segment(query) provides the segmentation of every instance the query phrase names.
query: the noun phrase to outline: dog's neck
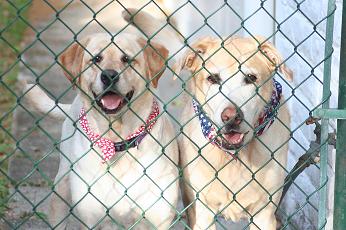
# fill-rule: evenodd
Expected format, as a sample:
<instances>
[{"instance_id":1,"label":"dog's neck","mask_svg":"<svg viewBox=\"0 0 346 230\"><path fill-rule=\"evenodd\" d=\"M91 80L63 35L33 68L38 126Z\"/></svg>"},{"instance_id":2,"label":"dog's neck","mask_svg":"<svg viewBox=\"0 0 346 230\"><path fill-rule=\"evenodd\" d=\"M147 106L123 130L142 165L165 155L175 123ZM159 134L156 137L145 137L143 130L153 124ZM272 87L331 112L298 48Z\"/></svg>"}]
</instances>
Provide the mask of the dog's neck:
<instances>
[{"instance_id":1,"label":"dog's neck","mask_svg":"<svg viewBox=\"0 0 346 230\"><path fill-rule=\"evenodd\" d=\"M112 117L100 112L97 109L93 108L86 115L89 122L90 126L93 131L114 142L122 141L128 136L138 129L146 121L148 117L151 112L154 98L151 93L145 93L131 103L131 107L125 112L118 117Z\"/></svg>"}]
</instances>

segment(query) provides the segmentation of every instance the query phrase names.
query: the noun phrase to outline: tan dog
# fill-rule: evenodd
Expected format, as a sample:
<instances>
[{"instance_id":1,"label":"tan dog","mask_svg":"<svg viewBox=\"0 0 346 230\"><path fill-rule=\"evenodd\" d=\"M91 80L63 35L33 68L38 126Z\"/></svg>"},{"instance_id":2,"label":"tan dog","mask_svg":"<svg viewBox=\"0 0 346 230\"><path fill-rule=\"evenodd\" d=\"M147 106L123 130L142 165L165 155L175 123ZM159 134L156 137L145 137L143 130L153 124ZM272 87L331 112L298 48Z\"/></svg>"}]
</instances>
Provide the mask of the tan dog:
<instances>
[{"instance_id":1,"label":"tan dog","mask_svg":"<svg viewBox=\"0 0 346 230\"><path fill-rule=\"evenodd\" d=\"M55 194L52 198L51 211L51 226L64 229L66 224L65 219L69 214L69 209L85 228L115 229L132 227L136 229L167 229L174 218L178 196L178 153L173 128L153 94L164 68L168 52L163 46L153 42L148 46L145 40L136 36L122 33L112 40L109 34L95 34L69 47L61 56L60 61L68 78L76 83L79 91L72 105L58 105L64 109L71 108L62 128L61 157L59 171L55 180ZM28 98L34 108L43 113L49 112L54 102L45 95L41 89L28 84ZM119 148L114 156L107 155L98 144L92 145L102 137L110 141L112 147L115 142ZM57 118L66 118L62 111L55 107L51 114ZM146 128L134 139L128 137L146 123ZM85 127L85 123L81 123L82 117L87 120L89 131ZM100 135L96 140L92 140L92 134ZM153 115L154 119L147 121ZM160 115L156 114L158 108ZM80 111L85 108L85 113Z\"/></svg>"},{"instance_id":2,"label":"tan dog","mask_svg":"<svg viewBox=\"0 0 346 230\"><path fill-rule=\"evenodd\" d=\"M173 68L178 76L182 69L187 70L190 76L187 82L187 101L182 117L183 135L179 142L180 156L180 163L184 173L184 181L183 185L185 205L188 209L189 222L192 229L216 229L215 219L218 214L235 222L246 217L250 222L250 229L275 230L277 225L274 213L281 194L281 187L284 181L290 131L290 116L281 93L281 87L271 79L276 67L288 80L292 80L292 72L283 65L281 56L274 46L260 37L252 38L245 38L235 37L223 42L219 39L213 38L205 38L195 42L177 62ZM165 22L155 20L143 12L131 19L133 23L148 35L155 34L155 30L160 29ZM166 48L176 50L177 44L181 39L179 35L167 37L161 33L152 39L163 40L175 46ZM208 137L207 131L208 127L215 130L208 133L215 133ZM276 117L274 112L270 113L267 108L278 111ZM124 19L130 20L129 14L124 13ZM137 13L135 9L128 9L133 14ZM195 98L192 102L191 94ZM180 42L180 47L185 46Z\"/></svg>"},{"instance_id":3,"label":"tan dog","mask_svg":"<svg viewBox=\"0 0 346 230\"><path fill-rule=\"evenodd\" d=\"M182 119L184 126L184 136L179 144L181 159L181 166L184 170L186 204L191 205L188 211L190 223L193 229L215 229L215 217L220 214L235 222L247 217L250 221L250 229L275 230L277 225L274 213L279 200L284 179L290 133L290 116L285 104L278 105L277 118L267 118L269 123L275 119L272 125L268 125L262 133L256 133L256 128L266 106L270 106L273 95L277 90L271 79L277 65L282 65L278 68L287 79L291 80L292 76L291 71L281 64L282 60L280 54L270 43L258 38L259 42L252 38L233 38L224 43L225 48L220 49L221 43L220 39L206 38L195 43L192 47L195 51L189 51L178 64L178 69L188 69L192 74L188 84L191 92L202 108L204 116L208 116L216 128L217 138L211 141L203 135L201 128L201 122L191 102L186 105ZM236 158L229 153L237 153ZM281 95L277 100L284 101ZM261 51L257 51L260 43Z\"/></svg>"}]
</instances>

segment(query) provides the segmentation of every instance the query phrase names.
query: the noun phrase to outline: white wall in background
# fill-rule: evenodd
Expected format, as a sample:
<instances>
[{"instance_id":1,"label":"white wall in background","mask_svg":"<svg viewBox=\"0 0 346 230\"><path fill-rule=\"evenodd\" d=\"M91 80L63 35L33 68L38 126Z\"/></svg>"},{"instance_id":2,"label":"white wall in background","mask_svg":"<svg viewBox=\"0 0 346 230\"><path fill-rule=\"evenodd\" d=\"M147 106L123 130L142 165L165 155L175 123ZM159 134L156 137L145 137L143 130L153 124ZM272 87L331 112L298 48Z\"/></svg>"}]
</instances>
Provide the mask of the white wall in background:
<instances>
[{"instance_id":1,"label":"white wall in background","mask_svg":"<svg viewBox=\"0 0 346 230\"><path fill-rule=\"evenodd\" d=\"M250 18L244 21L244 25L253 35L258 34L268 36L272 34L274 24L269 14L274 15L274 0L269 0L265 1L262 8L259 0L227 1L228 6L221 7L225 4L225 0L214 0L210 1L202 0L193 0L175 13L177 21L178 19L179 30L187 37L196 31L196 34L189 40L194 41L196 37L207 36L217 36L216 32L222 36L228 36L231 34L235 33L239 35L249 36L249 34L243 29L241 24L243 19L254 13L257 9L261 8L261 9ZM177 1L171 1L170 8L173 9L183 5L186 1L179 0ZM205 20L207 20L208 25L204 25ZM207 19L202 16L202 14L208 17ZM213 11L215 13L212 17Z\"/></svg>"},{"instance_id":2,"label":"white wall in background","mask_svg":"<svg viewBox=\"0 0 346 230\"><path fill-rule=\"evenodd\" d=\"M275 17L275 7L274 0L268 0L263 3L263 6L261 6L261 1L257 0L248 0L244 1L243 18L246 19L244 26L252 35L261 35L267 37L272 37L274 29L274 22L273 18ZM249 36L246 31L245 36ZM273 42L273 38L269 40Z\"/></svg>"}]
</instances>

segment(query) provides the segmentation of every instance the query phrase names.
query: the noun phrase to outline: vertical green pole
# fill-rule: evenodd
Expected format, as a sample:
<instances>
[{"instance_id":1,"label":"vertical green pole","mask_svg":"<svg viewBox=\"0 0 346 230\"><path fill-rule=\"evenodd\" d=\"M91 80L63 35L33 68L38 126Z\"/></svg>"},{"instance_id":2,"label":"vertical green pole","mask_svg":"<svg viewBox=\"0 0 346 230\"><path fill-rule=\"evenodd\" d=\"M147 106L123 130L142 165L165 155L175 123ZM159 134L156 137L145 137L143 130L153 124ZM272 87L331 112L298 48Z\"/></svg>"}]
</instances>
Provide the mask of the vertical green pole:
<instances>
[{"instance_id":1,"label":"vertical green pole","mask_svg":"<svg viewBox=\"0 0 346 230\"><path fill-rule=\"evenodd\" d=\"M337 122L337 143L336 150L335 173L334 203L334 230L346 230L346 120L340 119ZM344 56L346 52L346 1L343 1L342 24L341 48L340 55L339 89L338 104L338 109L346 109L346 59Z\"/></svg>"},{"instance_id":2,"label":"vertical green pole","mask_svg":"<svg viewBox=\"0 0 346 230\"><path fill-rule=\"evenodd\" d=\"M328 148L328 118L322 118L321 125L321 143L325 143L321 147L320 170L320 187L319 202L318 225L318 229L325 229L326 221L326 215L327 181L328 181L327 174ZM323 100L322 109L329 109L330 88L331 70L331 65L333 49L333 39L334 17L334 12L336 7L335 0L329 0L328 4L326 30L325 53L325 57L323 79Z\"/></svg>"}]
</instances>

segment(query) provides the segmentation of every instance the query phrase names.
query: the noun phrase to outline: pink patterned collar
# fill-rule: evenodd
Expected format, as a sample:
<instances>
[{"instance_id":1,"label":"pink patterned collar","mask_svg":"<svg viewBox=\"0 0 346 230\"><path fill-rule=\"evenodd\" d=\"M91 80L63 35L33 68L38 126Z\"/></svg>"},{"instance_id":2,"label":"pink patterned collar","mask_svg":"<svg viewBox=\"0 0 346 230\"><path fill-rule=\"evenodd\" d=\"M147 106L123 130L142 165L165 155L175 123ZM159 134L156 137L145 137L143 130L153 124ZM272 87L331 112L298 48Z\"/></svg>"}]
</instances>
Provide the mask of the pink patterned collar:
<instances>
[{"instance_id":1,"label":"pink patterned collar","mask_svg":"<svg viewBox=\"0 0 346 230\"><path fill-rule=\"evenodd\" d=\"M159 109L158 103L154 98L152 107L152 111L147 119L145 124L141 125L137 130L125 138L125 140L120 142L113 142L109 139L105 138L100 135L93 132L90 127L87 119L85 110L86 109L82 108L79 116L79 122L83 130L86 134L91 142L93 142L93 145L99 147L102 151L104 162L110 159L118 152L124 151L130 148L138 146L143 139L151 130L155 124L158 116L160 112Z\"/></svg>"}]
</instances>

